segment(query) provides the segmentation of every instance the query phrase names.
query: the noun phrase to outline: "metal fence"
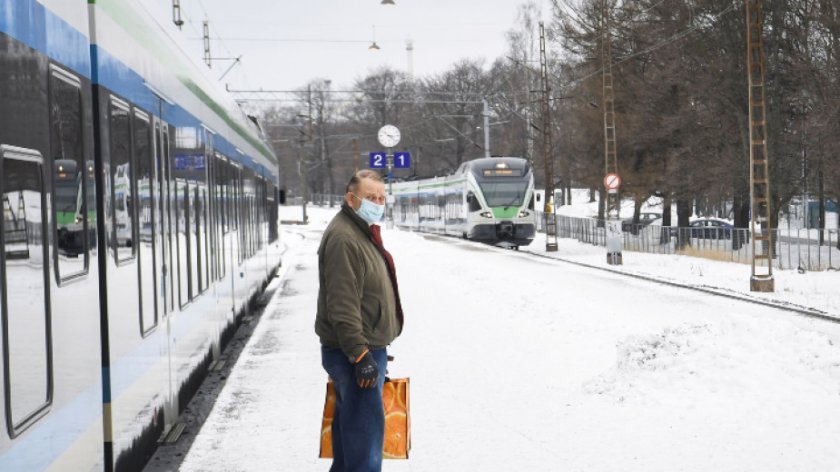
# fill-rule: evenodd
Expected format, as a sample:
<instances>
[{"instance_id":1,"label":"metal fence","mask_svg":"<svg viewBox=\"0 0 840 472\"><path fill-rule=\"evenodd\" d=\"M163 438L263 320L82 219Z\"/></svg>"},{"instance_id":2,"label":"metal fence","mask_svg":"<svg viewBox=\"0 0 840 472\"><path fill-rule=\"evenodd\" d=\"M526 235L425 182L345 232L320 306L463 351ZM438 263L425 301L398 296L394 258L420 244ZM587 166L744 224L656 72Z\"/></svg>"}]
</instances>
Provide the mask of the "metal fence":
<instances>
[{"instance_id":1,"label":"metal fence","mask_svg":"<svg viewBox=\"0 0 840 472\"><path fill-rule=\"evenodd\" d=\"M623 228L623 250L657 254L681 254L717 260L750 264L752 256L752 247L749 230L741 228L689 227L665 227L654 225L634 225L624 223ZM840 270L840 232L836 229L776 229L771 231L774 248L773 266L779 269L796 269L804 271ZM557 225L558 237L575 239L581 242L606 247L606 233L603 220L554 215ZM543 231L544 218L540 214L539 229Z\"/></svg>"},{"instance_id":2,"label":"metal fence","mask_svg":"<svg viewBox=\"0 0 840 472\"><path fill-rule=\"evenodd\" d=\"M330 206L332 201L332 206L339 207L342 203L344 199L344 195L314 194L310 194L307 204L321 206ZM302 198L301 196L287 198L286 201L285 206L298 206L302 205Z\"/></svg>"}]
</instances>

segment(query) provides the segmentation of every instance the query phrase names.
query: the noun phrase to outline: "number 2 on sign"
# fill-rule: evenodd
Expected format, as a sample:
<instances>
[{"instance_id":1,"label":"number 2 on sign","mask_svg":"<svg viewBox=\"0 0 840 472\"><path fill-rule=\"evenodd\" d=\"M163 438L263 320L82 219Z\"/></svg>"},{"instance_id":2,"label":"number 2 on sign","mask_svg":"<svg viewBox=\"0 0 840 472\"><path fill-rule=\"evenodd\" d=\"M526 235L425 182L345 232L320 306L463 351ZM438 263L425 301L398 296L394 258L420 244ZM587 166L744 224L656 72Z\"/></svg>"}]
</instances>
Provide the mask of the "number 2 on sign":
<instances>
[{"instance_id":1,"label":"number 2 on sign","mask_svg":"<svg viewBox=\"0 0 840 472\"><path fill-rule=\"evenodd\" d=\"M376 168L386 167L385 166L385 156L384 154L380 154L376 153L378 154L371 154L370 159L370 166Z\"/></svg>"}]
</instances>

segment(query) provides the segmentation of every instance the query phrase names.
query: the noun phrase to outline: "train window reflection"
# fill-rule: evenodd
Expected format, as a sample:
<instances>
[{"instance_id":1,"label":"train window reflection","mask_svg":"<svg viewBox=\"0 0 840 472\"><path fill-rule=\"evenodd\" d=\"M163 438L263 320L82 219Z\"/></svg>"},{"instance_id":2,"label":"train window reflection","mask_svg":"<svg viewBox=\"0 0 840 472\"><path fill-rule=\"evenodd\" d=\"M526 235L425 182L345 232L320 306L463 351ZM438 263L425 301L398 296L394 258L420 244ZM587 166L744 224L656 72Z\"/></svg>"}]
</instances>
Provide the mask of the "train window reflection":
<instances>
[{"instance_id":1,"label":"train window reflection","mask_svg":"<svg viewBox=\"0 0 840 472\"><path fill-rule=\"evenodd\" d=\"M50 325L47 297L48 264L45 255L46 221L42 158L37 152L8 146L0 146L0 190L3 207L2 231L5 257L0 272L0 305L2 309L2 342L7 346L4 363L6 398L6 411L11 413L6 425L10 436L14 438L44 414L52 399L52 373Z\"/></svg>"},{"instance_id":2,"label":"train window reflection","mask_svg":"<svg viewBox=\"0 0 840 472\"><path fill-rule=\"evenodd\" d=\"M110 146L112 202L113 220L112 241L115 260L120 263L132 260L136 254L134 224L134 200L130 146L131 139L130 118L128 105L116 99L112 99L110 110L109 124Z\"/></svg>"},{"instance_id":3,"label":"train window reflection","mask_svg":"<svg viewBox=\"0 0 840 472\"><path fill-rule=\"evenodd\" d=\"M59 280L63 281L86 273L89 265L88 242L88 213L96 210L88 205L88 185L87 166L83 158L82 131L81 88L77 79L55 68L50 79L50 149L53 159L53 206L55 226L56 263L55 268Z\"/></svg>"}]
</instances>

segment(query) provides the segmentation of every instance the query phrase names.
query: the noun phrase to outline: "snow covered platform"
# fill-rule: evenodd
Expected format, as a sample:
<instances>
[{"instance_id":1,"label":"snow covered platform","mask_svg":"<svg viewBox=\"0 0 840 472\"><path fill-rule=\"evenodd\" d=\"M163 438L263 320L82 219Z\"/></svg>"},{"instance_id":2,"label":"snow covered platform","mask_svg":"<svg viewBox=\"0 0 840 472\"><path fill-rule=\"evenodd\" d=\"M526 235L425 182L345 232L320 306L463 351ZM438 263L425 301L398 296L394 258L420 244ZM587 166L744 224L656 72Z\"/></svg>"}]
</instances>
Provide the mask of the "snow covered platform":
<instances>
[{"instance_id":1,"label":"snow covered platform","mask_svg":"<svg viewBox=\"0 0 840 472\"><path fill-rule=\"evenodd\" d=\"M405 332L389 350L397 359L389 366L392 377L411 377L412 449L409 461L385 461L385 471L715 471L826 471L840 468L840 340L840 325L762 306L668 286L463 241L387 229L382 237L395 259L406 316ZM321 232L336 210L309 208L310 225L287 228L282 237L288 248L276 291L183 464L182 471L328 471L329 461L317 459L326 376L320 365L319 342L313 330L318 284L316 252ZM704 264L703 278L711 273Z\"/></svg>"}]
</instances>

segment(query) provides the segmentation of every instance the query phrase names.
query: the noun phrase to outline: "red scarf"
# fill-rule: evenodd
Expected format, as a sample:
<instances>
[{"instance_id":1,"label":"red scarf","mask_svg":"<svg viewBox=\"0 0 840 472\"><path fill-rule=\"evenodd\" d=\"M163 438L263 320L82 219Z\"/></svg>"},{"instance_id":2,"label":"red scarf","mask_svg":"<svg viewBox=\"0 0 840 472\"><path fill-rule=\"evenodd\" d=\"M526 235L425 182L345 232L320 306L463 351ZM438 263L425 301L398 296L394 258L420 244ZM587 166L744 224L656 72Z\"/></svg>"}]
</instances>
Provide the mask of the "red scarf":
<instances>
[{"instance_id":1,"label":"red scarf","mask_svg":"<svg viewBox=\"0 0 840 472\"><path fill-rule=\"evenodd\" d=\"M392 256L384 247L381 235L380 226L376 225L370 225L371 235L371 239L384 258L388 267L388 270L396 301L396 306L397 316L400 323L400 329L402 329L404 318L400 300L394 262Z\"/></svg>"}]
</instances>

